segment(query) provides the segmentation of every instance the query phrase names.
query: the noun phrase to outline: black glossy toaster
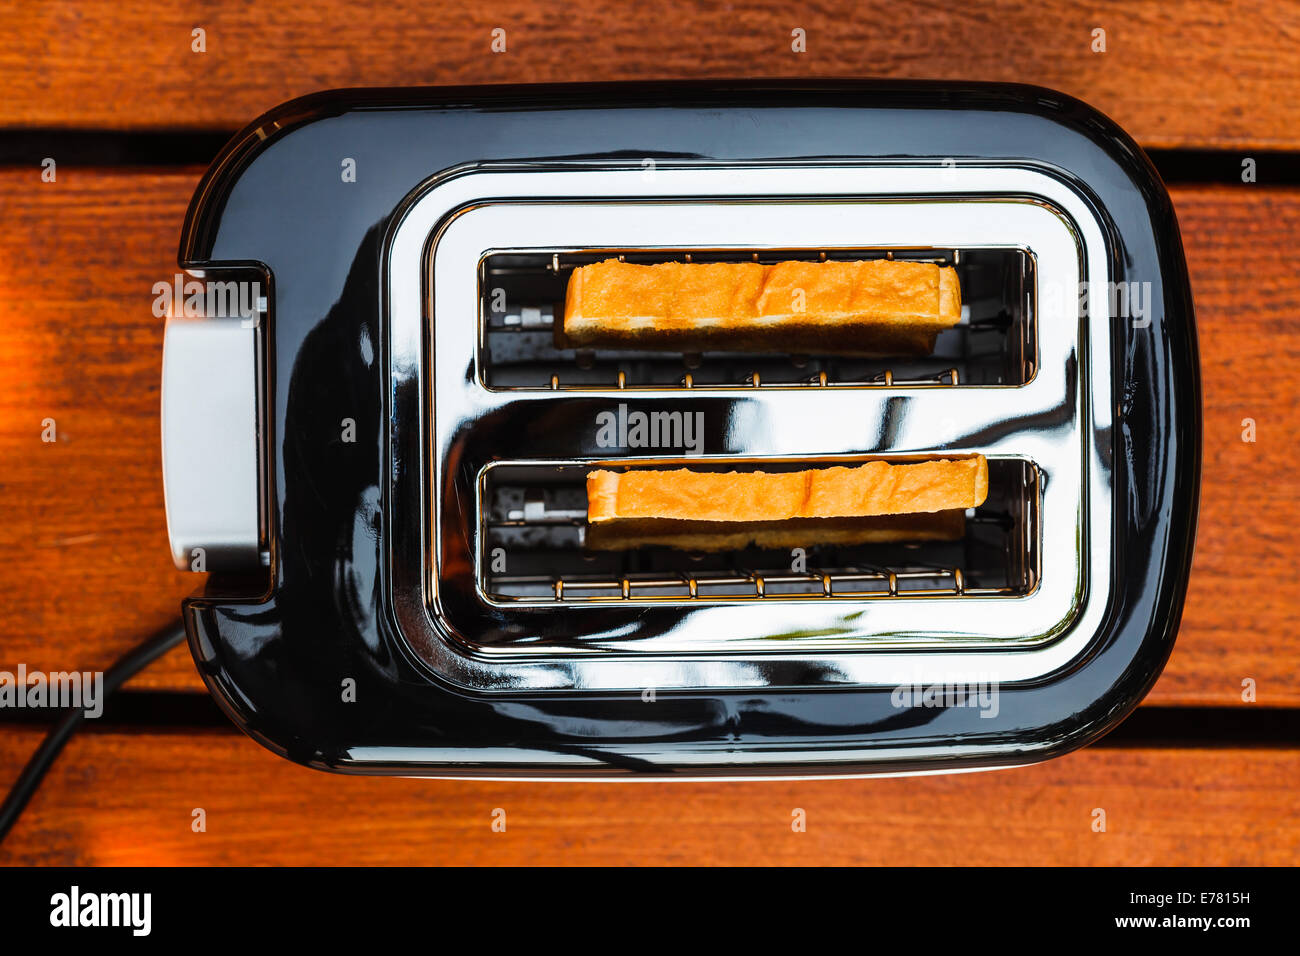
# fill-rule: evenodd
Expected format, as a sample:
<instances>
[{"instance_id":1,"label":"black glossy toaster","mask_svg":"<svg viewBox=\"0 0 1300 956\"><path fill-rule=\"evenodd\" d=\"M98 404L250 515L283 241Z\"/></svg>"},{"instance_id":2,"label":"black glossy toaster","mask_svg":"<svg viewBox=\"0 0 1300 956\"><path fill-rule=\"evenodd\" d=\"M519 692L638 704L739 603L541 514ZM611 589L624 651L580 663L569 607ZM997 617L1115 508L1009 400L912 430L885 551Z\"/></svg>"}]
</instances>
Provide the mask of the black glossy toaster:
<instances>
[{"instance_id":1,"label":"black glossy toaster","mask_svg":"<svg viewBox=\"0 0 1300 956\"><path fill-rule=\"evenodd\" d=\"M1200 400L1192 302L1176 217L1154 169L1128 135L1086 105L1051 91L1007 85L793 82L339 91L293 101L257 120L226 147L199 185L185 223L163 361L163 452L170 541L177 566L211 573L183 610L193 656L215 700L247 734L291 760L334 771L439 776L609 777L828 776L972 770L1032 763L1087 744L1123 719L1156 680L1174 641L1190 567L1199 484ZM557 332L574 269L613 259L634 263L906 260L950 266L961 280L961 317L924 355L569 347ZM933 457L984 456L988 492L953 539L850 544L810 539L806 548L586 547L588 474L659 466L768 471ZM693 425L660 442L632 441L625 426L639 417Z\"/></svg>"}]
</instances>

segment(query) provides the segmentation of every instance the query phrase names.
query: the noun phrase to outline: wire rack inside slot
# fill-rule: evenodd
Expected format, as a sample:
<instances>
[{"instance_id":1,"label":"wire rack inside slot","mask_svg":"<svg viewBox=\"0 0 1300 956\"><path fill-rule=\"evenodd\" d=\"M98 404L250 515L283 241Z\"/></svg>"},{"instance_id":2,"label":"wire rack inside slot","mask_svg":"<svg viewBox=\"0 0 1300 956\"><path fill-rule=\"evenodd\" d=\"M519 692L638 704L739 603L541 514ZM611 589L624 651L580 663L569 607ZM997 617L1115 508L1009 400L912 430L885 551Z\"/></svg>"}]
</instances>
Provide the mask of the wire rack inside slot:
<instances>
[{"instance_id":1,"label":"wire rack inside slot","mask_svg":"<svg viewBox=\"0 0 1300 956\"><path fill-rule=\"evenodd\" d=\"M964 537L958 541L822 546L812 544L792 562L791 551L749 548L725 553L705 553L658 547L620 551L590 551L585 548L586 506L584 487L576 481L586 470L568 467L562 481L539 485L511 482L508 469L485 487L481 583L491 598L536 603L615 602L749 601L767 599L886 599L920 597L1014 596L1032 591L1037 574L1037 472L1027 461L990 461L990 495L985 504L966 513Z\"/></svg>"}]
</instances>

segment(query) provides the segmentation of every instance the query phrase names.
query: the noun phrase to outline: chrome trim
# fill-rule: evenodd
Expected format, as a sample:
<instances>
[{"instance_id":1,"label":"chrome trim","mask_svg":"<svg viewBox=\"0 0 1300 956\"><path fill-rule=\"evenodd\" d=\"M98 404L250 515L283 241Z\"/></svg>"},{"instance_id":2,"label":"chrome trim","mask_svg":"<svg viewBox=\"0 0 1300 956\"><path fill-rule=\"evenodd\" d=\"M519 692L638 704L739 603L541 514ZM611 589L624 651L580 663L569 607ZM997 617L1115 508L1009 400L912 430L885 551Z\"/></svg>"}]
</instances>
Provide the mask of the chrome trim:
<instances>
[{"instance_id":1,"label":"chrome trim","mask_svg":"<svg viewBox=\"0 0 1300 956\"><path fill-rule=\"evenodd\" d=\"M494 749L404 748L378 746L348 748L343 759L364 769L370 766L389 767L403 763L453 768L447 771L404 775L424 779L526 782L627 784L672 782L681 783L760 782L876 779L978 773L1014 769L1021 765L1013 763L985 766L882 772L855 772L837 773L823 769L835 765L863 766L877 758L880 751L860 747L829 762L824 752L805 750L781 754L784 763L794 766L815 766L824 772L804 772L741 774L727 768L708 773L679 770L670 772L588 773L610 769L610 760L586 753L560 753L539 749L510 748L511 755L531 768L527 776L482 773L483 766L494 766L500 752ZM707 750L681 752L682 767L717 766L718 754ZM923 760L934 753L924 748L890 751L890 757L901 753L900 760ZM645 752L628 748L611 748L627 759L645 760ZM990 751L1011 756L1020 754L1017 748L1007 745ZM538 773L537 767L557 767L569 773Z\"/></svg>"},{"instance_id":2,"label":"chrome trim","mask_svg":"<svg viewBox=\"0 0 1300 956\"><path fill-rule=\"evenodd\" d=\"M1083 274L1095 289L1109 278L1102 229L1087 204L1067 184L1041 171L1015 166L840 165L659 167L648 182L639 167L471 171L434 181L410 204L392 236L386 273L390 390L416 383L422 396L420 478L426 493L420 516L387 513L387 522L420 522L424 547L389 551L388 598L408 642L435 672L476 690L736 688L815 684L894 685L919 682L1025 681L1063 667L1080 655L1099 628L1110 591L1110 315L1095 295L1090 326L1070 294L1038 297L1039 374L1023 386L888 387L836 390L763 388L744 393L698 388L671 400L724 402L740 457L777 457L934 453L1029 457L1043 470L1043 578L1036 592L1024 597L909 598L906 602L787 601L774 597L745 604L684 604L669 628L638 637L636 602L628 602L629 624L585 637L580 647L483 640L514 627L532 635L547 634L559 619L596 610L587 606L512 609L485 605L470 634L446 612L453 578L430 558L443 555L442 497L466 490L445 485L447 460L473 475L489 462L465 462L459 439L489 413L500 436L517 435L559 402L609 402L609 392L489 392L476 374L479 260L491 250L630 246L663 247L1023 247L1034 253L1039 291L1051 283L1074 292ZM554 461L592 461L573 434L553 434ZM616 401L667 400L662 390L618 391ZM424 351L425 316L432 316L433 361ZM400 446L399 435L389 432L390 454Z\"/></svg>"}]
</instances>

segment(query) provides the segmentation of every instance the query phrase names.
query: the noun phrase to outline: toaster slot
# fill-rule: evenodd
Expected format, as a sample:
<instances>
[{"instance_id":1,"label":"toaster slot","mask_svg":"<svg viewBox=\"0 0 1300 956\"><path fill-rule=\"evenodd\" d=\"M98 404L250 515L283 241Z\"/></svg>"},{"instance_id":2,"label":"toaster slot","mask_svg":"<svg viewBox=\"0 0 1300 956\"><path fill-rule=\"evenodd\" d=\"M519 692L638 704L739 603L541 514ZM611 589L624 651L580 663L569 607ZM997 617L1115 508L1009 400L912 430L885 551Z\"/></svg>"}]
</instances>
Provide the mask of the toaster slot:
<instances>
[{"instance_id":1,"label":"toaster slot","mask_svg":"<svg viewBox=\"0 0 1300 956\"><path fill-rule=\"evenodd\" d=\"M949 197L935 194L920 171L881 169L768 172L731 168L661 172L649 197L637 174L585 172L454 179L426 216L406 220L392 254L393 288L393 369L415 371L395 385L422 389L423 495L393 526L418 529L425 551L405 579L422 599L409 618L429 656L470 687L644 687L648 665L659 687L875 682L907 672L919 653L949 655L972 667L988 651L1047 649L1069 632L1101 573L1112 515L1104 483L1106 460L1090 445L1090 412L1108 409L1106 351L1071 291L1105 276L1105 259L1080 243L1073 218L1024 187L1016 171L956 172ZM852 339L834 355L557 349L555 330L574 268L621 256L634 264L781 261L930 260L956 271L964 309L922 357L848 355ZM587 472L675 468L771 471L977 455L988 461L988 496L958 522L922 522L898 520L867 544L853 527L811 527L807 544L787 536L795 521L759 539L783 546L722 551L723 540L660 535L681 546L625 546L655 527L610 523L587 541ZM777 337L755 336L744 347L783 347ZM636 412L648 415L649 430L633 431ZM778 658L795 671L773 675Z\"/></svg>"},{"instance_id":2,"label":"toaster slot","mask_svg":"<svg viewBox=\"0 0 1300 956\"><path fill-rule=\"evenodd\" d=\"M1039 472L1032 462L1021 458L989 459L989 494L984 504L966 513L964 534L959 540L824 546L810 540L800 556L789 549L748 548L725 552L688 551L666 547L645 547L624 551L599 551L586 548L586 475L595 465L569 463L556 465L498 464L486 470L480 480L480 530L479 589L488 599L499 602L564 603L635 601L749 601L765 599L883 599L915 597L1022 596L1033 591L1039 575ZM800 470L810 462L735 462L691 464L694 470Z\"/></svg>"},{"instance_id":3,"label":"toaster slot","mask_svg":"<svg viewBox=\"0 0 1300 956\"><path fill-rule=\"evenodd\" d=\"M1034 257L1021 248L972 247L959 249L875 248L724 250L692 249L573 249L500 252L484 256L479 268L480 327L478 363L482 385L492 390L563 389L814 387L1021 385L1032 379L1037 352L1034 301ZM567 284L576 267L616 257L639 265L667 262L758 262L896 259L952 265L958 273L963 303L961 322L938 335L933 353L924 357L785 354L750 352L679 353L622 349L572 349L556 344L556 324L562 325Z\"/></svg>"}]
</instances>

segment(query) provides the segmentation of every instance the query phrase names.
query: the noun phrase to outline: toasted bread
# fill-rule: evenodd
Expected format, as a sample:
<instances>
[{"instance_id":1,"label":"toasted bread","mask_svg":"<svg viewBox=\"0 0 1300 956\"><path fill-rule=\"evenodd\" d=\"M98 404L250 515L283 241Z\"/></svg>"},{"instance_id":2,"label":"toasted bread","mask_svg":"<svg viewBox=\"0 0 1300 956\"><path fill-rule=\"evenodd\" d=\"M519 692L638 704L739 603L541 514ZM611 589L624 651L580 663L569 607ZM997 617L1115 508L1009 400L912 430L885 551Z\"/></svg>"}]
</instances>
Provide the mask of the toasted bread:
<instances>
[{"instance_id":1,"label":"toasted bread","mask_svg":"<svg viewBox=\"0 0 1300 956\"><path fill-rule=\"evenodd\" d=\"M568 285L563 323L556 328L557 344L566 347L595 347L685 351L727 350L878 355L923 355L933 351L937 333L958 323L961 315L960 285L954 268L928 263L894 260L758 263L664 263L641 266L612 259L574 269Z\"/></svg>"},{"instance_id":2,"label":"toasted bread","mask_svg":"<svg viewBox=\"0 0 1300 956\"><path fill-rule=\"evenodd\" d=\"M987 459L978 455L970 458L935 460L903 464L875 461L852 467L838 466L789 472L703 472L686 469L618 472L599 470L588 473L588 547L614 550L644 544L665 544L696 550L726 550L753 543L766 548L831 543L950 539L962 536L964 510L982 505L988 494Z\"/></svg>"}]
</instances>

